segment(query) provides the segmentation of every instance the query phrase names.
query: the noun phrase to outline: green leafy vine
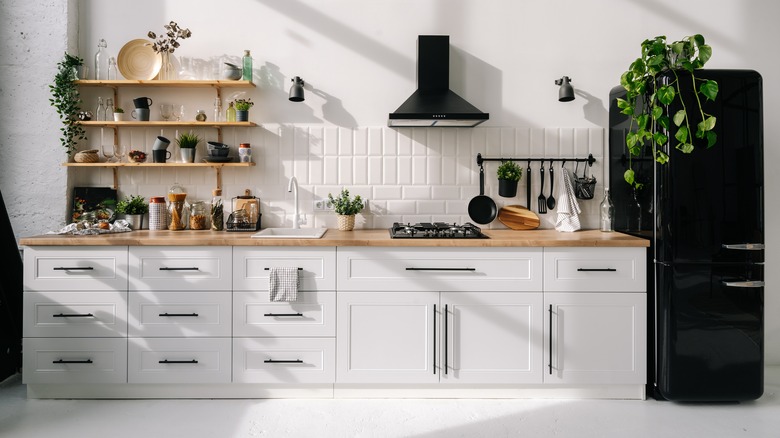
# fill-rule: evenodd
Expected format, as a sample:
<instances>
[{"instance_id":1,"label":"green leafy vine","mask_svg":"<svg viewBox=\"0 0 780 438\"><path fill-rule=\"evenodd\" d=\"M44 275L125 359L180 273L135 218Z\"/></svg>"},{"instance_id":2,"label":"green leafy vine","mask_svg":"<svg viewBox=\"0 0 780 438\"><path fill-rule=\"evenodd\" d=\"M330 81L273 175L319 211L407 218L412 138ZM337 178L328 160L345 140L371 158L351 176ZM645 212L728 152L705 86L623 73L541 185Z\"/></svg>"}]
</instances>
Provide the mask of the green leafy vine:
<instances>
[{"instance_id":1,"label":"green leafy vine","mask_svg":"<svg viewBox=\"0 0 780 438\"><path fill-rule=\"evenodd\" d=\"M84 128L79 124L78 115L82 101L76 83L76 67L83 65L83 59L66 53L63 60L57 64L58 68L53 84L49 85L52 97L49 101L56 110L63 125L60 129L62 146L66 148L68 157L76 150L78 140L87 139Z\"/></svg>"}]
</instances>

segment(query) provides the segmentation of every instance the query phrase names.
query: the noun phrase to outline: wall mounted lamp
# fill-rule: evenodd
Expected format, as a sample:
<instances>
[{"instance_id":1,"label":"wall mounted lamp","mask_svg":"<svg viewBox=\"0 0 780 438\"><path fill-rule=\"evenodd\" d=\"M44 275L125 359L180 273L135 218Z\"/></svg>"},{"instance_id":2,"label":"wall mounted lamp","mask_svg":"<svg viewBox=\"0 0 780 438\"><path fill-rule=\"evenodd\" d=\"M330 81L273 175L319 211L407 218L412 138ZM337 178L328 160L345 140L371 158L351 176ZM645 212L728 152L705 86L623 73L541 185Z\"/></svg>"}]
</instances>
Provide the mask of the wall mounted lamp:
<instances>
[{"instance_id":1,"label":"wall mounted lamp","mask_svg":"<svg viewBox=\"0 0 780 438\"><path fill-rule=\"evenodd\" d=\"M573 87L570 85L571 79L567 76L563 76L561 79L555 80L555 84L560 86L559 91L559 96L558 100L561 102L567 102L571 101L575 99Z\"/></svg>"},{"instance_id":2,"label":"wall mounted lamp","mask_svg":"<svg viewBox=\"0 0 780 438\"><path fill-rule=\"evenodd\" d=\"M304 95L304 81L300 77L296 76L290 81L294 82L290 89L289 94L289 100L295 102L301 102L305 100Z\"/></svg>"}]
</instances>

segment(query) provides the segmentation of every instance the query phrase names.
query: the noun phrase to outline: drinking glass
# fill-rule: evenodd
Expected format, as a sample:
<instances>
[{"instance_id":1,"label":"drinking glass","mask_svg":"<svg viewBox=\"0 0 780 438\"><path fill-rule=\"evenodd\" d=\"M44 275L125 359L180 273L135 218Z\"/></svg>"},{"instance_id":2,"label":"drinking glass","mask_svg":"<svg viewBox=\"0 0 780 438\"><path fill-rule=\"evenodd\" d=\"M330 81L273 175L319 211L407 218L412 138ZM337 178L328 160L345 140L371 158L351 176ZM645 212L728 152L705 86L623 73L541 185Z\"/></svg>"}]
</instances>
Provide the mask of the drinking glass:
<instances>
[{"instance_id":1,"label":"drinking glass","mask_svg":"<svg viewBox=\"0 0 780 438\"><path fill-rule=\"evenodd\" d=\"M114 162L114 146L112 145L105 144L101 144L101 150L103 155L106 159L106 162L109 163Z\"/></svg>"},{"instance_id":2,"label":"drinking glass","mask_svg":"<svg viewBox=\"0 0 780 438\"><path fill-rule=\"evenodd\" d=\"M122 162L123 159L126 153L126 151L124 145L118 144L114 144L113 147L114 156L116 157L117 161L118 162Z\"/></svg>"},{"instance_id":3,"label":"drinking glass","mask_svg":"<svg viewBox=\"0 0 780 438\"><path fill-rule=\"evenodd\" d=\"M177 121L181 121L184 115L184 105L176 105L178 106L174 106L174 114L176 118Z\"/></svg>"},{"instance_id":4,"label":"drinking glass","mask_svg":"<svg viewBox=\"0 0 780 438\"><path fill-rule=\"evenodd\" d=\"M162 104L160 105L161 111L161 116L164 121L169 121L173 116L174 109L174 105L168 104Z\"/></svg>"}]
</instances>

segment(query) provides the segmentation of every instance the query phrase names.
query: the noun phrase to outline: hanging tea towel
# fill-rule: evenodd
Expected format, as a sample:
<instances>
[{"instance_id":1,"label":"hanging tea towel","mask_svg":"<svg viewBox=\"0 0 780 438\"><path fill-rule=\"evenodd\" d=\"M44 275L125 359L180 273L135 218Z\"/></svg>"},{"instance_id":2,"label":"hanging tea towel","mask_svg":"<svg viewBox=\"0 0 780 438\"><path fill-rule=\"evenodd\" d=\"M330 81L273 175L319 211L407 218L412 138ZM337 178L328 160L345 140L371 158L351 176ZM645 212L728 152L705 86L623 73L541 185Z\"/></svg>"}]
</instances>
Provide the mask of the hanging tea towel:
<instances>
[{"instance_id":1,"label":"hanging tea towel","mask_svg":"<svg viewBox=\"0 0 780 438\"><path fill-rule=\"evenodd\" d=\"M287 302L296 301L299 283L298 272L298 268L294 267L282 267L278 268L270 268L269 279L270 300L278 302L280 301Z\"/></svg>"},{"instance_id":2,"label":"hanging tea towel","mask_svg":"<svg viewBox=\"0 0 780 438\"><path fill-rule=\"evenodd\" d=\"M569 170L564 167L562 169L564 174L563 183L559 187L558 197L559 201L557 208L557 217L555 229L562 232L573 232L579 230L581 227L578 215L581 211L576 199L572 183L573 176Z\"/></svg>"}]
</instances>

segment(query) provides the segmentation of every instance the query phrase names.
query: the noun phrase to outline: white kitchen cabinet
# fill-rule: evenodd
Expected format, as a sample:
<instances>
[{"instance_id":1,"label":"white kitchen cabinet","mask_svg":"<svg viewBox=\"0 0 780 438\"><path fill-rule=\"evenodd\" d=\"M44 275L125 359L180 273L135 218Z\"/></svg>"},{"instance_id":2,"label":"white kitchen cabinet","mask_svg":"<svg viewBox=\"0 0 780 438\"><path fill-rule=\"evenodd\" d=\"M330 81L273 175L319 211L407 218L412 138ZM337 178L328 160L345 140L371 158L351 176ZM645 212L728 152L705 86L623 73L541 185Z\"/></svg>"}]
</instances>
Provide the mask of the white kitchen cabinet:
<instances>
[{"instance_id":1,"label":"white kitchen cabinet","mask_svg":"<svg viewBox=\"0 0 780 438\"><path fill-rule=\"evenodd\" d=\"M646 380L646 295L642 293L591 293L573 292L569 293L544 293L544 304L547 311L545 317L545 363L544 382L567 384L644 384Z\"/></svg>"},{"instance_id":2,"label":"white kitchen cabinet","mask_svg":"<svg viewBox=\"0 0 780 438\"><path fill-rule=\"evenodd\" d=\"M154 291L169 290L181 290L185 291L200 290L231 290L232 258L232 247L203 246L189 247L157 246L148 247L129 247L129 287L130 291L141 290L150 290Z\"/></svg>"},{"instance_id":3,"label":"white kitchen cabinet","mask_svg":"<svg viewBox=\"0 0 780 438\"><path fill-rule=\"evenodd\" d=\"M205 383L229 383L231 379L231 338L130 338L128 342L128 383L186 383L190 384Z\"/></svg>"},{"instance_id":4,"label":"white kitchen cabinet","mask_svg":"<svg viewBox=\"0 0 780 438\"><path fill-rule=\"evenodd\" d=\"M23 312L24 316L23 336L27 338L36 337L125 337L127 333L127 291L97 291L81 292L59 291L28 291L23 294Z\"/></svg>"},{"instance_id":5,"label":"white kitchen cabinet","mask_svg":"<svg viewBox=\"0 0 780 438\"><path fill-rule=\"evenodd\" d=\"M336 380L340 383L435 383L439 381L437 365L438 350L437 339L437 307L439 299L439 292L339 292L337 318L337 369Z\"/></svg>"},{"instance_id":6,"label":"white kitchen cabinet","mask_svg":"<svg viewBox=\"0 0 780 438\"><path fill-rule=\"evenodd\" d=\"M300 290L336 290L336 248L288 247L235 247L233 254L235 266L233 273L233 289L237 291L245 291L268 290L269 280L269 272L271 268L292 267L299 268Z\"/></svg>"},{"instance_id":7,"label":"white kitchen cabinet","mask_svg":"<svg viewBox=\"0 0 780 438\"><path fill-rule=\"evenodd\" d=\"M127 338L24 338L23 343L23 384L86 384L125 383L127 379Z\"/></svg>"},{"instance_id":8,"label":"white kitchen cabinet","mask_svg":"<svg viewBox=\"0 0 780 438\"><path fill-rule=\"evenodd\" d=\"M336 291L299 291L295 302L271 302L268 291L261 291L249 292L233 292L233 319L234 323L233 337L334 337L336 330Z\"/></svg>"},{"instance_id":9,"label":"white kitchen cabinet","mask_svg":"<svg viewBox=\"0 0 780 438\"><path fill-rule=\"evenodd\" d=\"M142 291L134 291L129 293L129 308L128 313L129 337L231 337L231 295L229 291L164 292Z\"/></svg>"},{"instance_id":10,"label":"white kitchen cabinet","mask_svg":"<svg viewBox=\"0 0 780 438\"><path fill-rule=\"evenodd\" d=\"M544 253L544 292L646 292L646 248L545 248Z\"/></svg>"},{"instance_id":11,"label":"white kitchen cabinet","mask_svg":"<svg viewBox=\"0 0 780 438\"><path fill-rule=\"evenodd\" d=\"M127 247L104 247L86 246L66 247L43 246L24 248L24 291L85 291L108 290L126 290L128 262Z\"/></svg>"},{"instance_id":12,"label":"white kitchen cabinet","mask_svg":"<svg viewBox=\"0 0 780 438\"><path fill-rule=\"evenodd\" d=\"M233 338L233 381L239 383L282 383L293 384L326 383L332 384L335 380L335 359L336 351L334 338Z\"/></svg>"}]
</instances>

